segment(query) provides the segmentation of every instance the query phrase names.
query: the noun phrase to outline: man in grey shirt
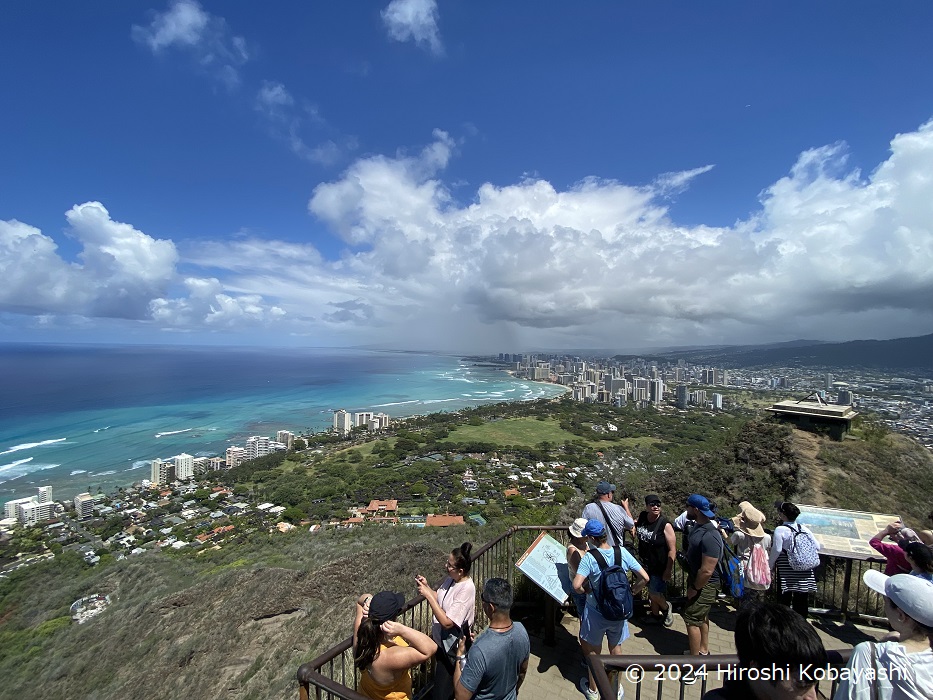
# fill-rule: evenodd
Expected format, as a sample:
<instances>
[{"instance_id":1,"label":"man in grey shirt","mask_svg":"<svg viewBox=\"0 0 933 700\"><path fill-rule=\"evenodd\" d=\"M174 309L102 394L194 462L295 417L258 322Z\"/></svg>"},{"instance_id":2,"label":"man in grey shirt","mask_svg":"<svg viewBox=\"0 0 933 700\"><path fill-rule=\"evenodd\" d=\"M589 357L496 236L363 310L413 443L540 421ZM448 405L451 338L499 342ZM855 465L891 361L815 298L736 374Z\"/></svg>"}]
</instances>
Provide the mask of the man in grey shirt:
<instances>
[{"instance_id":1,"label":"man in grey shirt","mask_svg":"<svg viewBox=\"0 0 933 700\"><path fill-rule=\"evenodd\" d=\"M530 651L530 643L528 635L522 624L511 620L510 611L513 601L512 587L505 579L491 578L485 582L481 596L483 611L489 620L489 628L479 635L467 654L465 650L465 640L461 639L458 649L458 661L454 669L455 700L515 700L527 670Z\"/></svg>"},{"instance_id":2,"label":"man in grey shirt","mask_svg":"<svg viewBox=\"0 0 933 700\"><path fill-rule=\"evenodd\" d=\"M585 506L582 516L588 520L593 519L600 521L607 529L607 540L610 546L623 545L622 539L625 532L634 528L634 521L628 508L628 499L623 499L621 506L612 502L616 486L601 480L597 485L594 500Z\"/></svg>"}]
</instances>

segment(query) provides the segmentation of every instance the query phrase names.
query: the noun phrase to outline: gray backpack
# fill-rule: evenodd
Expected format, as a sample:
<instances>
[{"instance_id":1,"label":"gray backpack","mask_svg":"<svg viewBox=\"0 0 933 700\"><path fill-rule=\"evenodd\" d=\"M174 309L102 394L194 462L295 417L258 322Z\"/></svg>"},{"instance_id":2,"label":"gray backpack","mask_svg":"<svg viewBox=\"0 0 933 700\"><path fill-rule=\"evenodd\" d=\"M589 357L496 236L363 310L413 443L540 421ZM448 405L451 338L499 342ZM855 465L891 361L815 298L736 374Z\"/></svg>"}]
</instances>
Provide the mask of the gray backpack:
<instances>
[{"instance_id":1,"label":"gray backpack","mask_svg":"<svg viewBox=\"0 0 933 700\"><path fill-rule=\"evenodd\" d=\"M788 559L791 569L798 571L810 570L819 566L820 562L818 551L818 546L812 534L808 531L803 529L803 525L797 525L797 530L789 526L793 534L793 540L788 555Z\"/></svg>"}]
</instances>

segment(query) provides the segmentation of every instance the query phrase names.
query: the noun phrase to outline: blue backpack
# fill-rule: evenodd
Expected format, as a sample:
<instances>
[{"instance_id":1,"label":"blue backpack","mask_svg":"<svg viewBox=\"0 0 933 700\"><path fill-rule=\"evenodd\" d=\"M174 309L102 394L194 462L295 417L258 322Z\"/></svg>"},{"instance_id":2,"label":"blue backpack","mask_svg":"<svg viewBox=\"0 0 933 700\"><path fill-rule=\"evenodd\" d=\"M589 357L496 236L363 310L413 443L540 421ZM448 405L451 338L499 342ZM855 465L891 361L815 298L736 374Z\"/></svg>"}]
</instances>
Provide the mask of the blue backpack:
<instances>
[{"instance_id":1,"label":"blue backpack","mask_svg":"<svg viewBox=\"0 0 933 700\"><path fill-rule=\"evenodd\" d=\"M593 588L593 595L599 611L606 620L613 621L629 620L633 614L633 598L627 572L621 565L622 557L620 547L616 545L613 549L615 562L612 566L607 564L603 555L591 551L591 555L596 561L600 569L601 574Z\"/></svg>"},{"instance_id":2,"label":"blue backpack","mask_svg":"<svg viewBox=\"0 0 933 700\"><path fill-rule=\"evenodd\" d=\"M739 558L724 540L723 544L724 550L718 566L718 571L720 578L722 590L735 599L740 599L744 594L744 577L741 562Z\"/></svg>"}]
</instances>

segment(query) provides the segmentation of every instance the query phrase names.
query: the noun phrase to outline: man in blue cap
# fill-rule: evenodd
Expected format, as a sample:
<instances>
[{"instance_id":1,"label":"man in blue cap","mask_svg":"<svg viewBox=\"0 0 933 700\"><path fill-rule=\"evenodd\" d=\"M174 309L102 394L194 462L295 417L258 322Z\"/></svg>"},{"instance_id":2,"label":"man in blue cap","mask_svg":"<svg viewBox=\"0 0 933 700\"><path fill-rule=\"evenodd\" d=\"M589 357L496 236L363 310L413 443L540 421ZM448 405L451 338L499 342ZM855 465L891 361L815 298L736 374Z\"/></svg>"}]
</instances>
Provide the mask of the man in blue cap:
<instances>
[{"instance_id":1,"label":"man in blue cap","mask_svg":"<svg viewBox=\"0 0 933 700\"><path fill-rule=\"evenodd\" d=\"M686 593L686 605L682 613L686 626L689 645L689 653L695 655L708 655L709 615L711 607L717 596L720 585L717 569L717 565L724 551L724 542L714 521L715 515L707 498L699 494L691 494L687 500L687 518L696 524L689 531L686 556L689 569L688 586Z\"/></svg>"},{"instance_id":2,"label":"man in blue cap","mask_svg":"<svg viewBox=\"0 0 933 700\"><path fill-rule=\"evenodd\" d=\"M599 520L607 529L607 537L609 546L623 546L624 532L634 529L634 521L629 510L628 499L622 499L621 506L612 502L616 487L606 481L600 481L596 487L596 493L592 501L586 505L582 513L582 517L588 520Z\"/></svg>"}]
</instances>

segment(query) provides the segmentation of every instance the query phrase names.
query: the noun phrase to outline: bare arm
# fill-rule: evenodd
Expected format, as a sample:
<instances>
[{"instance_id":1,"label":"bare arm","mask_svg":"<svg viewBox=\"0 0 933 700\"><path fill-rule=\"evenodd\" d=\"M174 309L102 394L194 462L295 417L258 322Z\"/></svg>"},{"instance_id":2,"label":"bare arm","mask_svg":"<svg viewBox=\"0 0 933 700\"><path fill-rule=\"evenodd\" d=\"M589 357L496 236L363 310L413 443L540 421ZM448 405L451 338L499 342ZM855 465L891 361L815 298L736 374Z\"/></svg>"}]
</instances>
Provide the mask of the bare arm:
<instances>
[{"instance_id":1,"label":"bare arm","mask_svg":"<svg viewBox=\"0 0 933 700\"><path fill-rule=\"evenodd\" d=\"M573 581L573 589L576 593L580 594L584 594L587 592L585 586L588 582L587 577L583 574L578 573L575 577Z\"/></svg>"},{"instance_id":2,"label":"bare arm","mask_svg":"<svg viewBox=\"0 0 933 700\"><path fill-rule=\"evenodd\" d=\"M416 576L416 579L419 593L423 596L430 606L435 617L443 628L449 629L457 625L454 621L450 619L442 607L438 599L437 592L431 588L424 576Z\"/></svg>"},{"instance_id":3,"label":"bare arm","mask_svg":"<svg viewBox=\"0 0 933 700\"><path fill-rule=\"evenodd\" d=\"M400 646L391 647L385 651L385 660L382 665L388 670L397 671L409 669L424 662L433 656L437 650L437 645L429 636L415 629L394 621L386 621L381 627L384 633L390 637L401 636L409 645L408 647Z\"/></svg>"},{"instance_id":4,"label":"bare arm","mask_svg":"<svg viewBox=\"0 0 933 700\"><path fill-rule=\"evenodd\" d=\"M357 642L358 629L362 621L368 614L368 606L372 599L372 594L365 593L360 596L356 602L355 619L353 629L353 645L355 650Z\"/></svg>"},{"instance_id":5,"label":"bare arm","mask_svg":"<svg viewBox=\"0 0 933 700\"><path fill-rule=\"evenodd\" d=\"M698 591L704 587L709 581L713 573L718 562L718 558L704 555L701 560L701 565L693 584L694 590Z\"/></svg>"},{"instance_id":6,"label":"bare arm","mask_svg":"<svg viewBox=\"0 0 933 700\"><path fill-rule=\"evenodd\" d=\"M526 658L519 669L519 673L516 688L516 695L524 680L527 671L528 663L528 658Z\"/></svg>"},{"instance_id":7,"label":"bare arm","mask_svg":"<svg viewBox=\"0 0 933 700\"><path fill-rule=\"evenodd\" d=\"M649 580L649 576L643 567L636 572L639 576L632 585L631 592L633 595L637 595L647 584Z\"/></svg>"}]
</instances>

